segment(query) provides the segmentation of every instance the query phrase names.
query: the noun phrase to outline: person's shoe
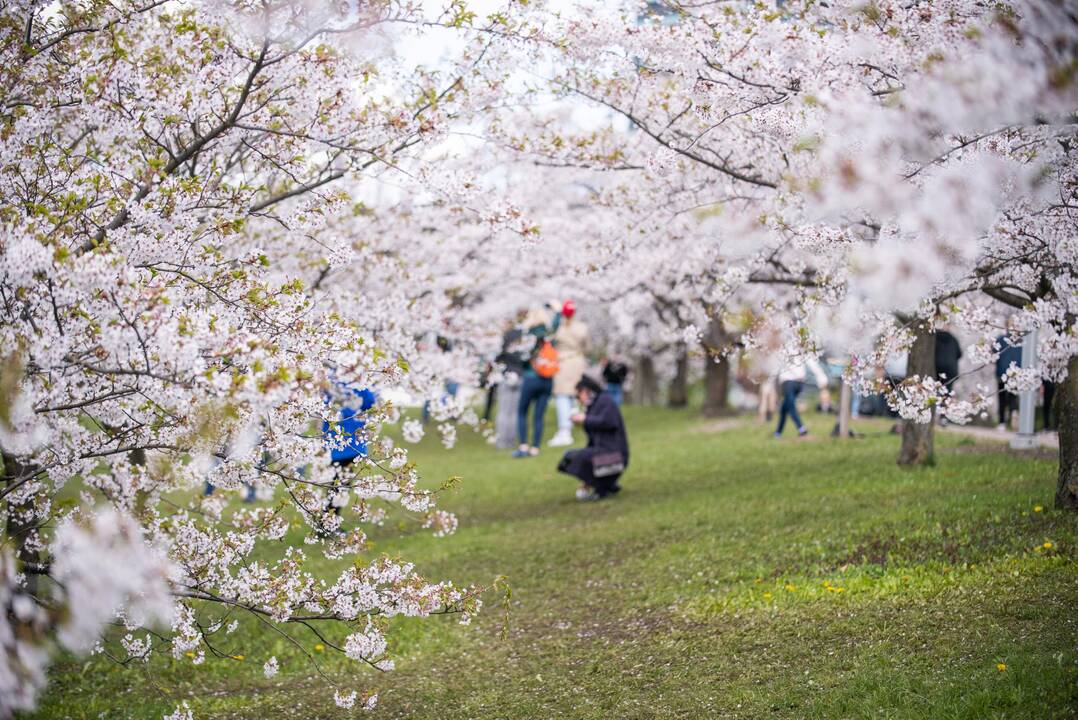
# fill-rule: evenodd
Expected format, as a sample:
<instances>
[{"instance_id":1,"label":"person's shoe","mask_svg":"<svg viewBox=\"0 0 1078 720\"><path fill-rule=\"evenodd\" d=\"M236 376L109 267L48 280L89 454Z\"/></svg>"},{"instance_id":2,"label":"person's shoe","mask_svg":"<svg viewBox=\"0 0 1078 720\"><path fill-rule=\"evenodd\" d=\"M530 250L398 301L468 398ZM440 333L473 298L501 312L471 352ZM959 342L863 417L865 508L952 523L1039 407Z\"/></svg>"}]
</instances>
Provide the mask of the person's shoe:
<instances>
[{"instance_id":1,"label":"person's shoe","mask_svg":"<svg viewBox=\"0 0 1078 720\"><path fill-rule=\"evenodd\" d=\"M781 433L779 432L774 432L773 434L773 438L776 439L781 439Z\"/></svg>"},{"instance_id":2,"label":"person's shoe","mask_svg":"<svg viewBox=\"0 0 1078 720\"><path fill-rule=\"evenodd\" d=\"M573 439L570 431L566 430L560 430L549 440L548 445L551 447L561 447L573 445Z\"/></svg>"},{"instance_id":3,"label":"person's shoe","mask_svg":"<svg viewBox=\"0 0 1078 720\"><path fill-rule=\"evenodd\" d=\"M808 435L808 431L807 428L799 428L798 431L798 436L800 437L804 437Z\"/></svg>"},{"instance_id":4,"label":"person's shoe","mask_svg":"<svg viewBox=\"0 0 1078 720\"><path fill-rule=\"evenodd\" d=\"M997 425L997 431L1002 432L1006 431L1006 425L1003 423L1001 423Z\"/></svg>"},{"instance_id":5,"label":"person's shoe","mask_svg":"<svg viewBox=\"0 0 1078 720\"><path fill-rule=\"evenodd\" d=\"M528 454L532 457L538 456L540 454L540 450L539 447L532 446L528 451Z\"/></svg>"},{"instance_id":6,"label":"person's shoe","mask_svg":"<svg viewBox=\"0 0 1078 720\"><path fill-rule=\"evenodd\" d=\"M576 497L578 501L585 502L590 502L597 501L601 499L598 493L591 489L584 490L578 489Z\"/></svg>"},{"instance_id":7,"label":"person's shoe","mask_svg":"<svg viewBox=\"0 0 1078 720\"><path fill-rule=\"evenodd\" d=\"M522 449L516 449L512 454L512 458L522 458L531 457L532 455L528 450Z\"/></svg>"}]
</instances>

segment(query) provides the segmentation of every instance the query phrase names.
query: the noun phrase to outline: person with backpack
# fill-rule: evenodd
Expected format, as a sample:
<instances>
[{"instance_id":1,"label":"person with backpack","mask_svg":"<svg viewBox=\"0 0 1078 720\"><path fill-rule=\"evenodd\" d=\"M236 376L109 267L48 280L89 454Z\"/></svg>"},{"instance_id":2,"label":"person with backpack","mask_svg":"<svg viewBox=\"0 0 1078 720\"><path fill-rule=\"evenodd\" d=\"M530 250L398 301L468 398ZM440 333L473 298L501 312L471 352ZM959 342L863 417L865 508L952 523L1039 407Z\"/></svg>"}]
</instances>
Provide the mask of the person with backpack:
<instances>
[{"instance_id":1,"label":"person with backpack","mask_svg":"<svg viewBox=\"0 0 1078 720\"><path fill-rule=\"evenodd\" d=\"M538 455L544 427L544 416L553 388L553 379L558 370L558 354L552 341L560 323L560 315L556 313L551 321L548 309L537 308L528 313L524 324L527 334L535 337L535 343L523 373L517 413L517 431L519 442L518 448L513 454L514 458L532 457ZM528 410L532 408L532 443L528 444Z\"/></svg>"}]
</instances>

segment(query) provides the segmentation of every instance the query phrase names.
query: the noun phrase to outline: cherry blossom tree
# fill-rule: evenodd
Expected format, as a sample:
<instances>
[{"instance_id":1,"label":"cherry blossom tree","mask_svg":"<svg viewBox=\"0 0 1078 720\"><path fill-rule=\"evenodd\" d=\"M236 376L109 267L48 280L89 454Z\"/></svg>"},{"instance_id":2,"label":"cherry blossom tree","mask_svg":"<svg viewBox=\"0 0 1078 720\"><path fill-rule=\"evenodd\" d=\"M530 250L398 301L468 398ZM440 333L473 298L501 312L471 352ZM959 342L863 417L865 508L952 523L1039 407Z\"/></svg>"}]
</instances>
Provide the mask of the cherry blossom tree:
<instances>
[{"instance_id":1,"label":"cherry blossom tree","mask_svg":"<svg viewBox=\"0 0 1078 720\"><path fill-rule=\"evenodd\" d=\"M491 39L523 31L503 12L465 29L472 17L459 2L431 14L412 3L85 1L76 3L14 2L0 12L2 121L0 267L0 443L4 465L0 496L5 530L0 559L0 717L34 706L54 649L102 653L128 664L161 652L197 664L236 653L235 618L250 615L303 651L313 639L376 671L391 669L384 634L386 617L455 613L464 623L479 610L481 588L427 581L407 562L369 554L363 526L399 511L439 535L453 532L456 519L437 508L405 451L380 431L400 413L384 401L369 412L363 438L370 454L344 471L329 467L328 448L352 440L335 432L323 439L322 422L335 426L334 387L430 387L440 372L418 345L423 331L448 322L452 301L448 284L423 284L435 268L414 260L438 244L410 231L425 221L394 203L367 203L375 186L422 199L438 218L463 214L500 232L523 233L518 215L494 205L467 205L466 184L444 174L429 150L497 93L504 72L483 62ZM430 32L454 33L453 53L431 69L394 53L396 41ZM229 511L227 492L246 485L276 504ZM308 569L314 555L355 560L333 579L318 578ZM375 705L371 688L337 688L337 705ZM350 629L342 639L322 627L342 620ZM350 500L346 527L331 508ZM223 491L200 498L203 481ZM263 658L268 674L280 668L277 658Z\"/></svg>"},{"instance_id":2,"label":"cherry blossom tree","mask_svg":"<svg viewBox=\"0 0 1078 720\"><path fill-rule=\"evenodd\" d=\"M853 356L847 379L862 390L884 391L907 423L902 456L915 463L930 459L933 416L966 423L991 402L991 387L960 395L935 379L929 353L935 328L948 321L974 333L967 355L983 366L996 358L1004 306L1017 333L1038 330L1038 365L1007 373L1013 391L1050 379L1062 382L1060 506L1078 508L1078 347L1075 222L1076 19L1066 6L1040 0L1010 4L873 2L853 8L815 3L508 3L485 16L456 0L432 11L412 2L92 0L63 4L22 0L0 12L0 91L5 105L0 150L0 436L4 538L0 559L0 715L33 706L54 649L101 652L127 663L161 651L198 664L230 653L233 616L255 616L302 647L308 634L360 663L387 670L385 617L478 612L480 589L424 580L409 563L369 555L362 526L401 511L440 535L455 528L400 447L382 432L401 412L383 401L366 418L367 459L342 472L330 467L321 425L335 421L334 387L400 388L433 399L447 376L474 377L477 355L495 349L502 321L520 307L564 295L613 306L611 343L629 352L658 348L703 347L710 369L727 357L734 329L749 349L781 343L780 362L834 347ZM910 376L898 386L880 386L872 370L894 353L910 353ZM451 38L437 62L414 62L395 48L436 35ZM456 422L478 423L461 403L437 404L442 441L452 445ZM246 485L278 504L231 511L226 493ZM309 569L313 554L356 561L336 578L319 579ZM374 704L367 688L337 688L338 705ZM343 619L351 629L343 640L320 628ZM330 508L350 499L347 532ZM461 341L447 354L429 340L437 334ZM192 500L207 479L223 492ZM414 441L423 431L407 422L401 434ZM264 658L267 675L282 669L278 658Z\"/></svg>"}]
</instances>

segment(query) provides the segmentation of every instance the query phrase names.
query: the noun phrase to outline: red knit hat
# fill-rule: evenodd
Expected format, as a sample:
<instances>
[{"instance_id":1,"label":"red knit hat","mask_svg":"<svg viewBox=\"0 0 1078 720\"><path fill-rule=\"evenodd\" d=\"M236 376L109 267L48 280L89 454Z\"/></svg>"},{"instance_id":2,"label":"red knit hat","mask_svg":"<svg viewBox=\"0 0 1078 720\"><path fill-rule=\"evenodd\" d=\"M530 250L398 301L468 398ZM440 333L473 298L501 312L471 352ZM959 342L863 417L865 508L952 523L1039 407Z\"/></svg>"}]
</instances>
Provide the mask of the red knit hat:
<instances>
[{"instance_id":1,"label":"red knit hat","mask_svg":"<svg viewBox=\"0 0 1078 720\"><path fill-rule=\"evenodd\" d=\"M563 305L562 310L562 315L566 318L572 318L576 311L576 307L574 301L570 300L566 300Z\"/></svg>"}]
</instances>

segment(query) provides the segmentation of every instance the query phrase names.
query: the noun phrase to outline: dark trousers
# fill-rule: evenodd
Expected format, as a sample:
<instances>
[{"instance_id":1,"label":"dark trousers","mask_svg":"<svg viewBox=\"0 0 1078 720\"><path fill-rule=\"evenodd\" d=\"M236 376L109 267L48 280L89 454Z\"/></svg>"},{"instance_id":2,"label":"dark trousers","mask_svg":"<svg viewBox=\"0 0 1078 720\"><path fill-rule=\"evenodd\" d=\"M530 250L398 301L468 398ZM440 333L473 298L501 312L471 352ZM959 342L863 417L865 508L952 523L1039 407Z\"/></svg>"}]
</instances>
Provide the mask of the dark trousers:
<instances>
[{"instance_id":1,"label":"dark trousers","mask_svg":"<svg viewBox=\"0 0 1078 720\"><path fill-rule=\"evenodd\" d=\"M1006 390L1003 381L997 379L998 397L999 423L1004 425L1008 424L1018 404L1018 399L1017 395Z\"/></svg>"},{"instance_id":2,"label":"dark trousers","mask_svg":"<svg viewBox=\"0 0 1078 720\"><path fill-rule=\"evenodd\" d=\"M1044 381L1043 386L1044 391L1043 402L1043 414L1044 428L1047 430L1052 430L1056 428L1052 412L1054 397L1056 386L1054 382L1048 381Z\"/></svg>"},{"instance_id":3,"label":"dark trousers","mask_svg":"<svg viewBox=\"0 0 1078 720\"><path fill-rule=\"evenodd\" d=\"M487 389L483 419L484 420L489 422L491 418L498 388L498 384L492 384Z\"/></svg>"},{"instance_id":4,"label":"dark trousers","mask_svg":"<svg viewBox=\"0 0 1078 720\"><path fill-rule=\"evenodd\" d=\"M532 424L532 447L539 447L542 438L544 423L544 414L552 392L552 379L529 373L523 379L518 409L517 424L519 444L527 444L527 417L529 406L534 405Z\"/></svg>"},{"instance_id":5,"label":"dark trousers","mask_svg":"<svg viewBox=\"0 0 1078 720\"><path fill-rule=\"evenodd\" d=\"M936 379L945 386L948 390L953 391L959 372L957 364L948 366L937 366L937 370Z\"/></svg>"},{"instance_id":6,"label":"dark trousers","mask_svg":"<svg viewBox=\"0 0 1078 720\"><path fill-rule=\"evenodd\" d=\"M618 481L621 473L614 475L602 477L595 477L593 473L584 469L590 467L591 459L591 452L586 448L567 451L557 467L558 471L572 475L591 488L602 498L620 491ZM586 463L583 469L582 463Z\"/></svg>"},{"instance_id":7,"label":"dark trousers","mask_svg":"<svg viewBox=\"0 0 1078 720\"><path fill-rule=\"evenodd\" d=\"M783 431L787 416L790 416L799 432L804 428L803 423L797 411L796 401L803 388L803 383L798 381L786 381L782 383L781 389L783 398L780 408L779 420L776 432L780 435Z\"/></svg>"},{"instance_id":8,"label":"dark trousers","mask_svg":"<svg viewBox=\"0 0 1078 720\"><path fill-rule=\"evenodd\" d=\"M623 399L624 395L623 390L623 385L620 383L607 383L605 390L611 397L616 405L620 407L623 403Z\"/></svg>"},{"instance_id":9,"label":"dark trousers","mask_svg":"<svg viewBox=\"0 0 1078 720\"><path fill-rule=\"evenodd\" d=\"M327 512L331 511L337 515L341 515L341 508L333 504L332 500L332 496L341 483L340 479L341 469L352 465L356 458L354 455L353 457L332 461L331 465L334 469L334 487L330 492L325 510Z\"/></svg>"}]
</instances>

